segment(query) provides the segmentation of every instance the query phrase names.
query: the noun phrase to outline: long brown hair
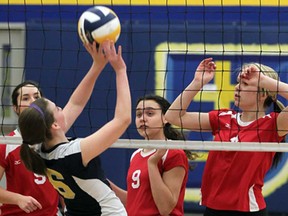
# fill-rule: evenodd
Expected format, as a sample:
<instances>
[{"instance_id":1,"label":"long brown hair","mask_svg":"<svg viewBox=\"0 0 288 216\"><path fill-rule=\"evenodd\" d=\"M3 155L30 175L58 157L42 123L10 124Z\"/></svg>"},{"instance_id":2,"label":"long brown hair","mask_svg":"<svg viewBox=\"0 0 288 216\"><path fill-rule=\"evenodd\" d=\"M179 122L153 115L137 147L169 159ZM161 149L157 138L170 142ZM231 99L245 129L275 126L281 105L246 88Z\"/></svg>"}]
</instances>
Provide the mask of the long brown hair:
<instances>
[{"instance_id":1,"label":"long brown hair","mask_svg":"<svg viewBox=\"0 0 288 216\"><path fill-rule=\"evenodd\" d=\"M42 158L40 157L32 146L38 144L45 142L45 140L53 138L52 137L50 129L54 121L54 117L52 112L48 110L48 101L44 98L40 98L35 101L27 108L20 114L18 121L20 131L22 136L23 142L21 146L20 155L23 162L27 169L35 173L42 175L46 175L47 168Z\"/></svg>"}]
</instances>

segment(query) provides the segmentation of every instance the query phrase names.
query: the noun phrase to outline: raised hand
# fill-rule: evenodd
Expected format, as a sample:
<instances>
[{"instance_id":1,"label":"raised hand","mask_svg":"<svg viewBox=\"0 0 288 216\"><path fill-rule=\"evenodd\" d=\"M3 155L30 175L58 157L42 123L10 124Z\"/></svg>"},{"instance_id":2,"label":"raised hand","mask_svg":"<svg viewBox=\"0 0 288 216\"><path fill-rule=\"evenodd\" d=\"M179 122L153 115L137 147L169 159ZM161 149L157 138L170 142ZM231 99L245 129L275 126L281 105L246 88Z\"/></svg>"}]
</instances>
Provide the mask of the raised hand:
<instances>
[{"instance_id":1,"label":"raised hand","mask_svg":"<svg viewBox=\"0 0 288 216\"><path fill-rule=\"evenodd\" d=\"M157 164L160 159L164 156L167 150L168 149L157 149L155 153L151 156L149 156L151 157L147 160L152 163Z\"/></svg>"},{"instance_id":2,"label":"raised hand","mask_svg":"<svg viewBox=\"0 0 288 216\"><path fill-rule=\"evenodd\" d=\"M203 60L202 60L198 66L195 73L194 78L195 81L200 82L201 82L202 85L204 85L210 82L213 78L215 74L216 66L212 58L207 58Z\"/></svg>"},{"instance_id":3,"label":"raised hand","mask_svg":"<svg viewBox=\"0 0 288 216\"><path fill-rule=\"evenodd\" d=\"M88 43L88 42L84 44L84 46L89 54L90 54L96 66L102 71L108 62L106 58L102 48L102 44L101 43L97 49L96 43L94 40L93 44Z\"/></svg>"},{"instance_id":4,"label":"raised hand","mask_svg":"<svg viewBox=\"0 0 288 216\"><path fill-rule=\"evenodd\" d=\"M251 66L244 67L241 72L240 75L240 79L247 84L253 86L261 87L261 77L262 79L264 75L265 76L256 65L249 65Z\"/></svg>"},{"instance_id":5,"label":"raised hand","mask_svg":"<svg viewBox=\"0 0 288 216\"><path fill-rule=\"evenodd\" d=\"M116 72L117 72L122 69L124 69L126 72L126 65L122 57L122 48L120 45L118 48L118 54L116 51L115 46L113 41L107 40L103 42L102 45L103 52L104 52L107 59L108 60L115 71Z\"/></svg>"}]
</instances>

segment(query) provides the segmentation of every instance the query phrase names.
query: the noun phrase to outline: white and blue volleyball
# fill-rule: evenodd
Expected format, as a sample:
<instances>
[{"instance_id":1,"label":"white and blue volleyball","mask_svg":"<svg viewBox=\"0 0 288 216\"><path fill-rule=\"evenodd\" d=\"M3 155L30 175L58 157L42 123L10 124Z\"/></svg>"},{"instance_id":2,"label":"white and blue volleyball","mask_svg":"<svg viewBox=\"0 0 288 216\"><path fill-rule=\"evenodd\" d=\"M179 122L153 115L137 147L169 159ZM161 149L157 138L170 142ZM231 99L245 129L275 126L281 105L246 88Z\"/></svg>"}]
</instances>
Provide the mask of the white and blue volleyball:
<instances>
[{"instance_id":1,"label":"white and blue volleyball","mask_svg":"<svg viewBox=\"0 0 288 216\"><path fill-rule=\"evenodd\" d=\"M115 12L113 12L110 8L103 6L94 6L83 12L79 19L78 24L78 33L83 43L88 43L86 42L93 43L94 40L99 44L103 42L104 40L108 39L116 42L120 36L121 28L120 22L118 17Z\"/></svg>"}]
</instances>

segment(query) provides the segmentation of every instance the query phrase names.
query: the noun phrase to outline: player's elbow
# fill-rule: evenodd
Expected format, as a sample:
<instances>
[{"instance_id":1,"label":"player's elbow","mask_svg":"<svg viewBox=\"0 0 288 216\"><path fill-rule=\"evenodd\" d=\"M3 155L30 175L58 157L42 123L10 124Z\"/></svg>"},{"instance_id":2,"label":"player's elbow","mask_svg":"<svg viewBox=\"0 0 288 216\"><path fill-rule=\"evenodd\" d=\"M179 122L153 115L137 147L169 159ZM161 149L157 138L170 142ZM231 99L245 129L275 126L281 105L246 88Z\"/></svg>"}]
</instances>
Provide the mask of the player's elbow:
<instances>
[{"instance_id":1,"label":"player's elbow","mask_svg":"<svg viewBox=\"0 0 288 216\"><path fill-rule=\"evenodd\" d=\"M127 127L131 124L132 120L131 114L129 114L123 118L123 124Z\"/></svg>"},{"instance_id":2,"label":"player's elbow","mask_svg":"<svg viewBox=\"0 0 288 216\"><path fill-rule=\"evenodd\" d=\"M170 111L168 110L165 115L165 119L171 124L172 124L176 125L177 119L177 115L176 117L173 113L173 111Z\"/></svg>"},{"instance_id":3,"label":"player's elbow","mask_svg":"<svg viewBox=\"0 0 288 216\"><path fill-rule=\"evenodd\" d=\"M176 206L174 206L168 205L170 206L166 206L166 207L162 209L158 209L160 214L160 215L165 216L169 216L175 207Z\"/></svg>"},{"instance_id":4,"label":"player's elbow","mask_svg":"<svg viewBox=\"0 0 288 216\"><path fill-rule=\"evenodd\" d=\"M167 112L165 114L165 119L170 122L171 120L171 114L169 110L167 110Z\"/></svg>"},{"instance_id":5,"label":"player's elbow","mask_svg":"<svg viewBox=\"0 0 288 216\"><path fill-rule=\"evenodd\" d=\"M160 215L167 216L165 215L169 216L175 207L176 207L177 201L173 200L172 199L169 203L169 201L167 202L162 206L158 206L158 210L160 214Z\"/></svg>"}]
</instances>

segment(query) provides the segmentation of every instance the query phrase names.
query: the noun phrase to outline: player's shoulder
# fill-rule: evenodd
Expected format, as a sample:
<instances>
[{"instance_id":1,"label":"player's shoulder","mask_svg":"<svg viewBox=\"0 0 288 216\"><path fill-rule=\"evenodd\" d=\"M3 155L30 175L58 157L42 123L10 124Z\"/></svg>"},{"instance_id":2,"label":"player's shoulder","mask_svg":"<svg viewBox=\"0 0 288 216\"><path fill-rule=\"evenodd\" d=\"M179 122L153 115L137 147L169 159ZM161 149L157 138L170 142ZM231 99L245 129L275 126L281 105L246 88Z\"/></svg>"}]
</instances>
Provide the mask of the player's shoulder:
<instances>
[{"instance_id":1,"label":"player's shoulder","mask_svg":"<svg viewBox=\"0 0 288 216\"><path fill-rule=\"evenodd\" d=\"M79 154L81 154L81 149L80 144L81 138L77 138L79 139L74 139L70 141L61 143L58 144L51 149L47 150L43 150L45 149L41 148L41 145L38 146L36 151L38 152L43 159L48 160L54 160L63 159L67 156Z\"/></svg>"},{"instance_id":2,"label":"player's shoulder","mask_svg":"<svg viewBox=\"0 0 288 216\"><path fill-rule=\"evenodd\" d=\"M162 163L168 170L174 167L178 166L182 166L186 169L188 169L188 159L184 151L185 150L179 149L169 149L166 154L162 157Z\"/></svg>"},{"instance_id":3,"label":"player's shoulder","mask_svg":"<svg viewBox=\"0 0 288 216\"><path fill-rule=\"evenodd\" d=\"M130 161L137 155L141 153L142 149L139 149L135 150L132 154L130 158Z\"/></svg>"},{"instance_id":4,"label":"player's shoulder","mask_svg":"<svg viewBox=\"0 0 288 216\"><path fill-rule=\"evenodd\" d=\"M167 157L186 157L186 155L183 149L169 149L167 152Z\"/></svg>"},{"instance_id":5,"label":"player's shoulder","mask_svg":"<svg viewBox=\"0 0 288 216\"><path fill-rule=\"evenodd\" d=\"M219 109L217 110L213 110L209 112L209 117L218 121L220 119L218 118L225 119L229 119L233 118L236 119L236 118L240 113L234 110L230 109Z\"/></svg>"},{"instance_id":6,"label":"player's shoulder","mask_svg":"<svg viewBox=\"0 0 288 216\"><path fill-rule=\"evenodd\" d=\"M17 144L1 144L0 147L0 152L5 154L5 156L6 156L13 152L14 153L19 153L21 144L20 142L17 146ZM21 136L18 130L16 128L15 130L10 132L7 136L12 137L21 137Z\"/></svg>"}]
</instances>

